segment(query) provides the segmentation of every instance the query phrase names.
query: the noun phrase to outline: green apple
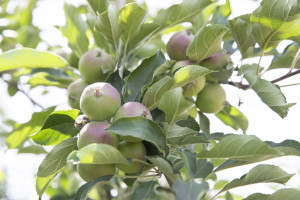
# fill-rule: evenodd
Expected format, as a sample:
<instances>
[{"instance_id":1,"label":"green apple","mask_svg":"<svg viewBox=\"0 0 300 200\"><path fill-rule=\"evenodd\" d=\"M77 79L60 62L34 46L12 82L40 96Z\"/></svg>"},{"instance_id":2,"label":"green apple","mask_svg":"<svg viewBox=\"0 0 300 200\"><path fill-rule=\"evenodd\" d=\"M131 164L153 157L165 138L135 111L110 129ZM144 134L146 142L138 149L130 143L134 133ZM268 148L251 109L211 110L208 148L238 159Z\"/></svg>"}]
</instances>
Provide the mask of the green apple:
<instances>
[{"instance_id":1,"label":"green apple","mask_svg":"<svg viewBox=\"0 0 300 200\"><path fill-rule=\"evenodd\" d=\"M128 142L124 141L120 143L118 148L121 153L127 158L134 159L145 161L145 157L147 153L146 154L146 149L142 142ZM120 164L116 164L116 167L122 171L126 173L137 173L142 169L143 165L142 163L137 161L133 161L130 165Z\"/></svg>"},{"instance_id":2,"label":"green apple","mask_svg":"<svg viewBox=\"0 0 300 200\"><path fill-rule=\"evenodd\" d=\"M225 100L226 100L226 94L224 90L219 83L208 83L204 88L197 96L196 104L198 108L199 108L201 112L210 113L216 113L223 109Z\"/></svg>"},{"instance_id":3,"label":"green apple","mask_svg":"<svg viewBox=\"0 0 300 200\"><path fill-rule=\"evenodd\" d=\"M88 84L83 80L81 79L77 79L69 85L67 89L68 103L70 107L76 109L80 109L80 98L83 92L83 91Z\"/></svg>"},{"instance_id":4,"label":"green apple","mask_svg":"<svg viewBox=\"0 0 300 200\"><path fill-rule=\"evenodd\" d=\"M114 175L116 170L116 169L114 164L78 164L77 167L77 171L81 178L87 182L89 182L94 180L102 176L109 175Z\"/></svg>"}]
</instances>

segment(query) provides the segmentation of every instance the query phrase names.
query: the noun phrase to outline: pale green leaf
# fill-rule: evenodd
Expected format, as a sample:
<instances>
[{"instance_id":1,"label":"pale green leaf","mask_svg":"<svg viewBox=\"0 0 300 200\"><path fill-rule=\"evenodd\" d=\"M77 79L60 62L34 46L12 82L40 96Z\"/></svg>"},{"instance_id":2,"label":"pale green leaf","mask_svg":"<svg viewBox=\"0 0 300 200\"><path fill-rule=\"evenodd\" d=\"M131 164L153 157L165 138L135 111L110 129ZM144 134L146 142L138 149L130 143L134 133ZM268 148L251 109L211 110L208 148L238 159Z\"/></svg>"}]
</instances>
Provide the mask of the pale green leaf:
<instances>
[{"instance_id":1,"label":"pale green leaf","mask_svg":"<svg viewBox=\"0 0 300 200\"><path fill-rule=\"evenodd\" d=\"M107 0L87 0L88 3L94 12L94 14L98 13L96 12L101 13L107 10L109 5L109 1Z\"/></svg>"},{"instance_id":2,"label":"pale green leaf","mask_svg":"<svg viewBox=\"0 0 300 200\"><path fill-rule=\"evenodd\" d=\"M163 111L166 115L166 119L169 124L172 125L178 121L185 119L188 117L187 109L190 105L184 98L182 94L182 88L175 88L165 93L162 98L158 106L159 109Z\"/></svg>"},{"instance_id":3,"label":"pale green leaf","mask_svg":"<svg viewBox=\"0 0 300 200\"><path fill-rule=\"evenodd\" d=\"M219 143L218 143L209 151L204 151L200 152L199 157L202 158L228 158L234 160L245 161L256 162L265 160L277 157L283 156L284 154L274 148L272 148L267 144L262 141L254 135L228 135L221 139Z\"/></svg>"},{"instance_id":4,"label":"pale green leaf","mask_svg":"<svg viewBox=\"0 0 300 200\"><path fill-rule=\"evenodd\" d=\"M199 132L186 127L182 127L176 124L173 124L169 129L167 133L167 142L171 144L175 144L179 143L180 140L185 138L186 136L190 135L194 135L198 133Z\"/></svg>"},{"instance_id":5,"label":"pale green leaf","mask_svg":"<svg viewBox=\"0 0 300 200\"><path fill-rule=\"evenodd\" d=\"M289 107L293 106L295 104L291 103L287 104L285 96L282 93L279 87L276 85L268 81L258 78L256 75L252 74L246 74L244 76L249 83L250 87L254 90L263 102L268 106L282 118L286 117Z\"/></svg>"},{"instance_id":6,"label":"pale green leaf","mask_svg":"<svg viewBox=\"0 0 300 200\"><path fill-rule=\"evenodd\" d=\"M299 8L297 4L297 0L263 0L260 5L253 13L251 17L251 22L254 23L252 33L255 39L260 46L263 50L267 50L271 48L275 48L281 40L289 39L293 39L300 35L300 15Z\"/></svg>"},{"instance_id":7,"label":"pale green leaf","mask_svg":"<svg viewBox=\"0 0 300 200\"><path fill-rule=\"evenodd\" d=\"M281 189L270 195L258 193L253 194L244 199L245 200L295 200L299 199L300 193L300 191L296 189L292 188L288 188L286 189Z\"/></svg>"},{"instance_id":8,"label":"pale green leaf","mask_svg":"<svg viewBox=\"0 0 300 200\"><path fill-rule=\"evenodd\" d=\"M177 179L174 183L172 187L176 195L176 200L196 200L200 199L206 194L209 189L209 186L207 182L204 182L200 184L195 182L194 180L191 180L187 182L184 182L179 179Z\"/></svg>"},{"instance_id":9,"label":"pale green leaf","mask_svg":"<svg viewBox=\"0 0 300 200\"><path fill-rule=\"evenodd\" d=\"M0 55L0 72L3 71L10 70L27 67L28 68L60 68L68 66L68 63L61 57L49 52L44 51L40 51L28 48L24 48L20 49L16 49L7 51L1 54Z\"/></svg>"},{"instance_id":10,"label":"pale green leaf","mask_svg":"<svg viewBox=\"0 0 300 200\"><path fill-rule=\"evenodd\" d=\"M175 181L178 177L179 179L179 174L176 174L173 168L172 169L172 164L167 160L164 158L160 156L154 156L152 157L147 157L147 159L155 165L162 173L173 181Z\"/></svg>"},{"instance_id":11,"label":"pale green leaf","mask_svg":"<svg viewBox=\"0 0 300 200\"><path fill-rule=\"evenodd\" d=\"M223 51L221 49L221 45L222 39L225 34L228 30L229 29L221 25L210 25L200 29L196 34L194 38L191 42L187 49L186 53L189 58L196 61L200 61L210 56L215 53Z\"/></svg>"}]
</instances>

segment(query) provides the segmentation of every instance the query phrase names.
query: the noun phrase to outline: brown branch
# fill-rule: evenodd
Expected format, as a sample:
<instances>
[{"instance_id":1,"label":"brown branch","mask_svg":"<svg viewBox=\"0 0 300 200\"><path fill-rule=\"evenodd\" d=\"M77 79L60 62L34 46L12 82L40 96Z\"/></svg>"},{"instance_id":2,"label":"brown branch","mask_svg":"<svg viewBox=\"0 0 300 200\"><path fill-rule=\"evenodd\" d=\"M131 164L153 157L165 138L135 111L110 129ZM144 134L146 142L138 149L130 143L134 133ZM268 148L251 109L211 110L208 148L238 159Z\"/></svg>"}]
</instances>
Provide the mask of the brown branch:
<instances>
[{"instance_id":1,"label":"brown branch","mask_svg":"<svg viewBox=\"0 0 300 200\"><path fill-rule=\"evenodd\" d=\"M276 83L280 81L288 78L295 75L300 73L300 69L293 72L290 72L278 78L271 81L271 83ZM250 87L249 85L243 84L239 82L236 82L228 81L228 84L231 85L232 85L238 88L245 90L249 89Z\"/></svg>"}]
</instances>

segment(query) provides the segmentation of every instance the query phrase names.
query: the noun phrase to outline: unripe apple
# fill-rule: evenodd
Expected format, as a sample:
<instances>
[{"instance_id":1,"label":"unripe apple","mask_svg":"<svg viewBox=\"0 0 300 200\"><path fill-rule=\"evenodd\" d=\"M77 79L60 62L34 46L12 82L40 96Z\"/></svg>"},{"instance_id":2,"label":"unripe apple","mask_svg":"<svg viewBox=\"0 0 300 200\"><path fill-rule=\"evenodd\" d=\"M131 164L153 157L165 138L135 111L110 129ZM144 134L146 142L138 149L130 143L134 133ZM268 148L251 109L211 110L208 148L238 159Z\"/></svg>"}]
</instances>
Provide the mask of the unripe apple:
<instances>
[{"instance_id":1,"label":"unripe apple","mask_svg":"<svg viewBox=\"0 0 300 200\"><path fill-rule=\"evenodd\" d=\"M81 178L87 182L92 181L98 178L99 177L107 175L114 175L116 170L115 165L113 164L78 164L77 167L77 171Z\"/></svg>"},{"instance_id":2,"label":"unripe apple","mask_svg":"<svg viewBox=\"0 0 300 200\"><path fill-rule=\"evenodd\" d=\"M119 151L127 158L136 159L140 160L145 161L145 157L147 153L146 154L146 149L142 142L128 142L124 141L119 144ZM140 171L143 165L142 163L137 161L133 161L131 164L131 165L120 164L116 164L117 168L126 173L136 173Z\"/></svg>"},{"instance_id":3,"label":"unripe apple","mask_svg":"<svg viewBox=\"0 0 300 200\"><path fill-rule=\"evenodd\" d=\"M154 44L149 43L145 43L139 50L137 54L137 56L142 58L149 57L155 54L156 52L159 48Z\"/></svg>"},{"instance_id":4,"label":"unripe apple","mask_svg":"<svg viewBox=\"0 0 300 200\"><path fill-rule=\"evenodd\" d=\"M172 68L171 70L171 74L173 75L177 72L176 71L183 67L187 66L188 65L192 65L196 63L190 60L182 60L177 62L176 62Z\"/></svg>"},{"instance_id":5,"label":"unripe apple","mask_svg":"<svg viewBox=\"0 0 300 200\"><path fill-rule=\"evenodd\" d=\"M225 100L226 100L226 94L224 90L219 83L208 83L200 93L198 94L196 102L197 107L199 108L201 112L210 113L216 113L223 109Z\"/></svg>"},{"instance_id":6,"label":"unripe apple","mask_svg":"<svg viewBox=\"0 0 300 200\"><path fill-rule=\"evenodd\" d=\"M81 96L80 101L80 107L84 114L86 114L89 119L97 121L101 121L106 120L112 117L116 112L119 108L121 104L121 98L119 93L116 88L115 88L111 85L108 83L103 82L99 82L90 85L85 88Z\"/></svg>"},{"instance_id":7,"label":"unripe apple","mask_svg":"<svg viewBox=\"0 0 300 200\"><path fill-rule=\"evenodd\" d=\"M80 109L80 98L82 94L83 91L88 84L83 80L81 79L77 79L69 85L67 89L68 103L70 107L76 109Z\"/></svg>"},{"instance_id":8,"label":"unripe apple","mask_svg":"<svg viewBox=\"0 0 300 200\"><path fill-rule=\"evenodd\" d=\"M189 115L195 119L197 117L198 111L196 106L194 105L196 104L192 104L187 110L188 114Z\"/></svg>"},{"instance_id":9,"label":"unripe apple","mask_svg":"<svg viewBox=\"0 0 300 200\"><path fill-rule=\"evenodd\" d=\"M121 118L128 117L134 117L141 116L146 118L152 120L152 116L148 108L146 107L142 104L138 102L128 102L124 104L123 104L116 113L114 117L114 121L116 121ZM122 139L131 142L135 142L142 141L142 139L130 136L121 136Z\"/></svg>"},{"instance_id":10,"label":"unripe apple","mask_svg":"<svg viewBox=\"0 0 300 200\"><path fill-rule=\"evenodd\" d=\"M187 60L188 58L187 54L186 56L186 51L191 41L193 40L194 36L190 30L185 30L187 31L181 31L176 33L171 37L166 46L166 49L167 53L172 60Z\"/></svg>"},{"instance_id":11,"label":"unripe apple","mask_svg":"<svg viewBox=\"0 0 300 200\"><path fill-rule=\"evenodd\" d=\"M216 53L201 61L200 64L200 65L209 69L213 69L225 66L226 65L230 62L231 58L230 57L230 52L222 52L220 53Z\"/></svg>"},{"instance_id":12,"label":"unripe apple","mask_svg":"<svg viewBox=\"0 0 300 200\"><path fill-rule=\"evenodd\" d=\"M102 143L110 145L116 147L118 146L118 136L115 134L109 131L104 131L111 125L107 122L103 121L104 122L91 122L85 125L81 130L78 137L77 145L79 149L80 149L87 145L94 143Z\"/></svg>"},{"instance_id":13,"label":"unripe apple","mask_svg":"<svg viewBox=\"0 0 300 200\"><path fill-rule=\"evenodd\" d=\"M99 49L93 49L95 50L90 50L83 54L80 58L78 66L80 72L82 76L87 82L92 83L96 82L105 81L109 74L109 72L113 71L114 67L112 58L105 52Z\"/></svg>"},{"instance_id":14,"label":"unripe apple","mask_svg":"<svg viewBox=\"0 0 300 200\"><path fill-rule=\"evenodd\" d=\"M86 124L90 122L90 119L85 115L79 115L76 119L74 125L76 129L81 130Z\"/></svg>"}]
</instances>

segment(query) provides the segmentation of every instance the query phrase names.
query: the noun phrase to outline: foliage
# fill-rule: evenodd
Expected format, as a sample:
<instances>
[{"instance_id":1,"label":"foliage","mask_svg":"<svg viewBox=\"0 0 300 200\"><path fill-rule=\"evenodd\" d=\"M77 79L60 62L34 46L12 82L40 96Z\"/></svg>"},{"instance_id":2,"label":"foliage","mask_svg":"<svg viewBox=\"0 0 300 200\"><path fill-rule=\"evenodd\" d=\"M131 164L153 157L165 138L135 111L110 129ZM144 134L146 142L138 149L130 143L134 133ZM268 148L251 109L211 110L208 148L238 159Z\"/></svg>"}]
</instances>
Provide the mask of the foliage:
<instances>
[{"instance_id":1,"label":"foliage","mask_svg":"<svg viewBox=\"0 0 300 200\"><path fill-rule=\"evenodd\" d=\"M196 96L186 99L182 93L182 87L202 76L207 76L207 82L217 82L231 85L244 90L250 89L256 93L262 102L282 118L286 117L293 103L288 103L280 88L276 83L299 73L300 11L299 0L263 0L254 12L228 20L231 12L230 4L228 0L223 4L208 0L185 0L181 3L160 11L156 16L148 16L147 7L134 2L118 7L114 2L106 0L87 0L87 4L80 7L65 3L64 7L66 20L66 25L60 28L62 35L68 39L68 44L77 59L89 49L100 48L110 54L114 62L114 70L110 72L106 81L116 88L122 98L122 104L133 101L142 103L150 110L153 121L142 116L125 117L117 120L107 119L111 126L105 130L115 133L122 138L130 136L142 140L147 152L143 160L127 158L116 148L107 144L91 144L81 149L77 148L77 135L79 131L74 126L75 119L83 112L77 109L59 110L52 106L45 106L32 98L20 87L27 84L30 89L47 86L66 89L71 82L81 77L78 70L68 57L63 57L53 53L53 48L49 47L48 52L35 49L38 41L30 39L27 29L34 30L34 36L40 31L31 23L32 13L36 0L30 0L27 9L13 15L6 13L2 10L0 14L12 20L8 27L0 27L0 34L6 29L15 29L20 35L10 44L5 36L0 46L4 52L0 55L0 69L1 77L8 85L8 92L12 96L18 91L26 95L39 110L32 114L31 120L23 124L13 124L13 130L6 138L6 146L11 149L18 149L20 153L47 153L38 170L36 180L36 189L40 199L44 193L52 197L82 199L94 198L111 199L113 190L119 192L113 197L127 199L213 199L217 196L224 199L233 199L233 195L228 191L234 188L259 183L286 184L293 175L285 172L278 166L266 164L258 164L241 177L227 182L220 182L215 175L219 171L289 155L300 156L300 142L293 140L286 140L280 143L263 141L254 135L247 135L248 121L246 115L228 102L224 102L224 108L214 115L233 130L241 130L244 134L232 133L210 133L210 116L195 107ZM164 44L163 35L179 30L187 29L193 31L194 37L186 51L186 56L195 63L172 71L176 61L168 60ZM115 175L99 177L79 187L80 180L77 176L75 166L79 164L114 164L130 165L133 161L142 163L143 167L137 174L126 174L117 168ZM227 51L231 54L240 53L242 62L245 58L259 57L259 62L253 65L244 65L231 61L213 70L201 66L201 61ZM280 189L269 195L257 193L250 195L245 199L296 199L299 195L299 189ZM290 68L290 72L275 80L262 79L261 74L278 68ZM145 56L139 54L143 47L149 44L156 46L156 52ZM264 68L259 64L265 55L275 55L270 67ZM285 40L293 41L280 55L275 49L280 42ZM248 83L232 82L233 75ZM193 117L189 111L192 106L196 109L197 117ZM49 153L42 147L46 145L54 145ZM229 44L237 44L237 48L229 48ZM26 83L19 81L25 77L29 78ZM21 44L24 48L16 49L16 44ZM77 192L71 189L72 181ZM33 140L37 145L28 146ZM188 22L187 26L181 26L183 22ZM0 7L5 8L7 0ZM218 195L226 191L224 196Z\"/></svg>"}]
</instances>

